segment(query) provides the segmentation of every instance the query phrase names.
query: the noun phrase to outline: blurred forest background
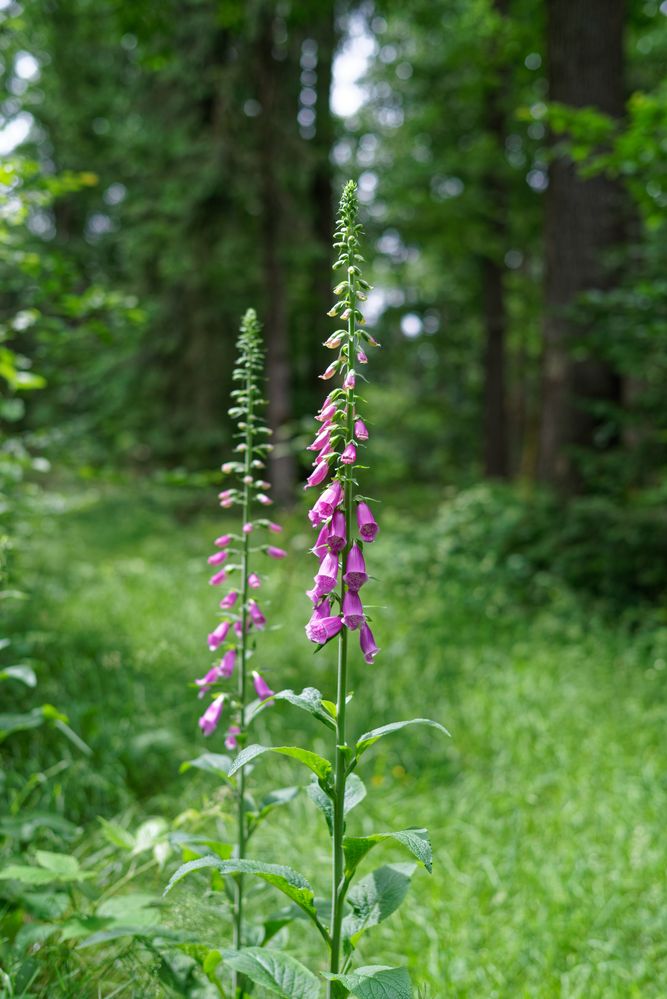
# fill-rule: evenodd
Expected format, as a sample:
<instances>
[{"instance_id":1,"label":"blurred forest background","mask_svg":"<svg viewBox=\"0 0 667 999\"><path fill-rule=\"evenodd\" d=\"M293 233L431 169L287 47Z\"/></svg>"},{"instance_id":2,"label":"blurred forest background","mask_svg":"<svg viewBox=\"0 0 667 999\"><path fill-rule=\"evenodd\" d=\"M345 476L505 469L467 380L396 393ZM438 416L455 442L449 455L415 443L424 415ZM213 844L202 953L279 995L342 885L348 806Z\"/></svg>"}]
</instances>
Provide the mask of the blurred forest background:
<instances>
[{"instance_id":1,"label":"blurred forest background","mask_svg":"<svg viewBox=\"0 0 667 999\"><path fill-rule=\"evenodd\" d=\"M267 586L286 624L273 640L272 686L319 683L302 632L309 572L300 487L330 331L332 229L338 193L348 176L358 179L371 282L367 323L384 347L370 357L371 492L383 500L377 569L387 610L378 612L379 672L359 671L356 700L383 718L436 705L455 738L443 749L410 740L376 755L373 788L409 825L417 814L435 835L436 874L378 941L383 963L408 961L424 995L478 999L662 999L667 976L664 882L667 529L667 2L641 0L0 0L0 664L1 848L3 862L41 849L71 853L78 863L46 889L0 880L0 997L212 996L187 930L204 926L217 946L223 921L195 893L169 916L158 900L185 833L224 826L225 802L210 774L198 773L187 789L177 765L201 751L190 681L201 672L211 608L202 557L221 526L214 502L220 467L232 444L227 412L236 329L247 306L256 306L265 327L274 496L289 514L285 544L291 554ZM284 818L262 844L279 861L293 854L293 820ZM303 801L296 818L325 857L325 836ZM426 776L417 784L409 774L418 757Z\"/></svg>"}]
</instances>

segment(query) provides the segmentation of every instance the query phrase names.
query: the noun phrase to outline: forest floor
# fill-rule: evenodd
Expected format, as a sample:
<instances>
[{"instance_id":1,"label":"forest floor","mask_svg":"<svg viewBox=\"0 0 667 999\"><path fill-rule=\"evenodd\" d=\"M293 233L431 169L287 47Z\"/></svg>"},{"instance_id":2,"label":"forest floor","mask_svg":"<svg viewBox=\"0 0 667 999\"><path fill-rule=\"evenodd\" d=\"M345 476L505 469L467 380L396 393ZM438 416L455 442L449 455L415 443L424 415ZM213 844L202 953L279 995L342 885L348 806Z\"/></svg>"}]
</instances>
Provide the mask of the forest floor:
<instances>
[{"instance_id":1,"label":"forest floor","mask_svg":"<svg viewBox=\"0 0 667 999\"><path fill-rule=\"evenodd\" d=\"M397 512L386 510L379 539L367 553L374 580L367 587L381 653L371 668L354 656L351 729L422 715L432 716L449 727L451 740L418 727L383 741L368 753L361 775L370 787L367 801L349 818L349 829L358 833L427 825L434 845L434 875L418 870L404 906L361 943L361 963L406 964L426 996L474 999L618 999L664 997L667 978L667 897L665 893L667 788L667 629L654 611L633 625L551 580L515 589L503 573L459 552L452 560L437 528L437 511L417 528ZM42 768L63 757L68 762L47 791L65 816L83 830L73 846L84 864L99 859L100 815L131 831L148 817L162 816L182 830L201 826L226 802L213 775L179 772L179 764L208 749L221 752L222 734L203 740L196 724L202 705L190 683L210 665L205 638L216 618L216 595L207 584L206 556L225 521L197 510L189 493L90 486L82 492L52 492L33 514L19 563L29 597L14 615L12 627L37 668L39 686L20 695L22 706L49 701L68 713L71 726L93 750L89 760L45 732L26 743ZM255 661L274 689L312 685L333 696L334 653L328 649L315 656L303 633L312 566L311 531L294 515L283 536L290 559L269 565L260 601L274 630L261 637ZM327 833L320 815L304 795L266 821L252 848L267 861L292 863L324 894L328 888ZM175 889L163 917L169 926L199 926L211 945L223 946L226 926L204 901L196 876ZM285 704L258 719L257 741L296 742L326 751L321 733ZM115 965L144 982L119 995L168 995L134 949L125 950ZM180 858L171 854L162 870L151 864L117 890L159 891ZM303 781L297 766L283 761L257 767L252 778L269 788ZM382 846L374 861L403 861L400 850ZM89 946L78 960L91 969L99 959ZM54 978L43 996L69 995ZM298 952L305 930L286 944ZM317 938L306 943L317 962Z\"/></svg>"}]
</instances>

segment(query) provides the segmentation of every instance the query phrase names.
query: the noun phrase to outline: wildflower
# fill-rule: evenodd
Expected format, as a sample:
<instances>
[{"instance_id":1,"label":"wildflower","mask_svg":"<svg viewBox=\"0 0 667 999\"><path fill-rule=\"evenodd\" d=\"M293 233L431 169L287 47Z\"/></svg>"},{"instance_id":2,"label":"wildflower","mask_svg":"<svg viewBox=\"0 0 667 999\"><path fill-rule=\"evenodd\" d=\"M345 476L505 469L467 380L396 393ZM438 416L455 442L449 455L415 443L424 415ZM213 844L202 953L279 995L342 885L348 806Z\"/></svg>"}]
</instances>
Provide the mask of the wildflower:
<instances>
[{"instance_id":1,"label":"wildflower","mask_svg":"<svg viewBox=\"0 0 667 999\"><path fill-rule=\"evenodd\" d=\"M344 513L340 510L336 510L333 514L328 536L328 545L331 551L335 553L339 553L344 549L346 542L346 526Z\"/></svg>"},{"instance_id":2,"label":"wildflower","mask_svg":"<svg viewBox=\"0 0 667 999\"><path fill-rule=\"evenodd\" d=\"M348 554L345 573L344 580L351 591L358 591L368 579L363 555L359 546L355 543L350 550Z\"/></svg>"},{"instance_id":3,"label":"wildflower","mask_svg":"<svg viewBox=\"0 0 667 999\"><path fill-rule=\"evenodd\" d=\"M221 717L224 703L225 695L221 694L211 703L199 720L199 724L205 736L211 735L216 729Z\"/></svg>"},{"instance_id":4,"label":"wildflower","mask_svg":"<svg viewBox=\"0 0 667 999\"><path fill-rule=\"evenodd\" d=\"M226 640L230 627L230 621L223 621L208 636L208 647L210 651L214 651Z\"/></svg>"},{"instance_id":5,"label":"wildflower","mask_svg":"<svg viewBox=\"0 0 667 999\"><path fill-rule=\"evenodd\" d=\"M252 589L256 589L260 588L261 584L261 580L258 574L253 572L248 575L248 586Z\"/></svg>"},{"instance_id":6,"label":"wildflower","mask_svg":"<svg viewBox=\"0 0 667 999\"><path fill-rule=\"evenodd\" d=\"M263 630L266 624L266 619L255 600L251 599L248 604L249 613L253 623L259 630Z\"/></svg>"},{"instance_id":7,"label":"wildflower","mask_svg":"<svg viewBox=\"0 0 667 999\"><path fill-rule=\"evenodd\" d=\"M229 556L229 552L226 550L221 550L209 556L207 560L209 565L213 566L222 564Z\"/></svg>"},{"instance_id":8,"label":"wildflower","mask_svg":"<svg viewBox=\"0 0 667 999\"><path fill-rule=\"evenodd\" d=\"M287 556L287 552L280 548L273 546L268 546L266 549L266 554L275 559L282 559Z\"/></svg>"},{"instance_id":9,"label":"wildflower","mask_svg":"<svg viewBox=\"0 0 667 999\"><path fill-rule=\"evenodd\" d=\"M216 665L207 672L203 678L196 679L195 683L200 689L198 697L202 698L217 681L221 676L220 666Z\"/></svg>"},{"instance_id":10,"label":"wildflower","mask_svg":"<svg viewBox=\"0 0 667 999\"><path fill-rule=\"evenodd\" d=\"M377 524L369 507L365 502L359 502L357 506L357 520L359 533L362 539L367 542L371 542L375 540L379 529Z\"/></svg>"},{"instance_id":11,"label":"wildflower","mask_svg":"<svg viewBox=\"0 0 667 999\"><path fill-rule=\"evenodd\" d=\"M323 380L327 380L333 377L338 369L339 365L339 361L335 361L328 365L324 372L318 377Z\"/></svg>"},{"instance_id":12,"label":"wildflower","mask_svg":"<svg viewBox=\"0 0 667 999\"><path fill-rule=\"evenodd\" d=\"M357 455L356 452L356 448L353 442L347 443L347 445L342 454L340 459L343 464L355 464Z\"/></svg>"},{"instance_id":13,"label":"wildflower","mask_svg":"<svg viewBox=\"0 0 667 999\"><path fill-rule=\"evenodd\" d=\"M228 678L232 676L234 671L236 656L236 649L230 649L224 654L219 667L221 677Z\"/></svg>"},{"instance_id":14,"label":"wildflower","mask_svg":"<svg viewBox=\"0 0 667 999\"><path fill-rule=\"evenodd\" d=\"M325 526L321 528L314 546L311 550L320 560L327 553L330 535L329 528Z\"/></svg>"},{"instance_id":15,"label":"wildflower","mask_svg":"<svg viewBox=\"0 0 667 999\"><path fill-rule=\"evenodd\" d=\"M350 369L347 374L343 382L343 389L346 390L354 389L356 385L356 374L354 369Z\"/></svg>"},{"instance_id":16,"label":"wildflower","mask_svg":"<svg viewBox=\"0 0 667 999\"><path fill-rule=\"evenodd\" d=\"M316 466L314 471L310 475L304 488L309 488L321 484L328 474L329 470L329 464L325 461L320 461Z\"/></svg>"},{"instance_id":17,"label":"wildflower","mask_svg":"<svg viewBox=\"0 0 667 999\"><path fill-rule=\"evenodd\" d=\"M227 572L224 568L212 576L209 580L209 585L218 585L223 583L227 576Z\"/></svg>"},{"instance_id":18,"label":"wildflower","mask_svg":"<svg viewBox=\"0 0 667 999\"><path fill-rule=\"evenodd\" d=\"M338 574L338 557L329 551L323 558L318 571L314 578L317 592L321 595L328 594L336 587Z\"/></svg>"},{"instance_id":19,"label":"wildflower","mask_svg":"<svg viewBox=\"0 0 667 999\"><path fill-rule=\"evenodd\" d=\"M373 664L375 657L379 650L377 646L372 632L368 624L365 622L361 624L360 635L360 645L362 653L367 664Z\"/></svg>"},{"instance_id":20,"label":"wildflower","mask_svg":"<svg viewBox=\"0 0 667 999\"><path fill-rule=\"evenodd\" d=\"M252 673L254 687L257 695L260 700L265 700L268 698L273 696L274 692L269 686L263 677L258 672L254 671Z\"/></svg>"},{"instance_id":21,"label":"wildflower","mask_svg":"<svg viewBox=\"0 0 667 999\"><path fill-rule=\"evenodd\" d=\"M354 426L354 435L356 439L360 441L364 441L368 440L369 434L367 428L365 424L362 419L356 419Z\"/></svg>"},{"instance_id":22,"label":"wildflower","mask_svg":"<svg viewBox=\"0 0 667 999\"><path fill-rule=\"evenodd\" d=\"M343 490L340 483L337 479L323 492L316 502L311 513L315 514L316 512L320 522L331 517L335 509L341 502L343 495Z\"/></svg>"},{"instance_id":23,"label":"wildflower","mask_svg":"<svg viewBox=\"0 0 667 999\"><path fill-rule=\"evenodd\" d=\"M320 412L315 418L318 422L324 423L330 421L337 411L337 407L334 402L329 402L322 408Z\"/></svg>"},{"instance_id":24,"label":"wildflower","mask_svg":"<svg viewBox=\"0 0 667 999\"><path fill-rule=\"evenodd\" d=\"M283 529L281 526L271 521L268 525L268 529L274 533L281 533Z\"/></svg>"},{"instance_id":25,"label":"wildflower","mask_svg":"<svg viewBox=\"0 0 667 999\"><path fill-rule=\"evenodd\" d=\"M362 625L365 620L362 603L360 598L358 592L350 590L344 595L342 607L343 615L343 622L350 630L355 630Z\"/></svg>"},{"instance_id":26,"label":"wildflower","mask_svg":"<svg viewBox=\"0 0 667 999\"><path fill-rule=\"evenodd\" d=\"M257 501L261 504L266 506L273 504L273 500L269 497L263 493L259 493L256 497Z\"/></svg>"},{"instance_id":27,"label":"wildflower","mask_svg":"<svg viewBox=\"0 0 667 999\"><path fill-rule=\"evenodd\" d=\"M321 613L323 608L329 609L328 603L314 610L308 623L305 629L308 639L314 643L322 645L338 634L343 626L343 619L339 616L332 616L328 614Z\"/></svg>"},{"instance_id":28,"label":"wildflower","mask_svg":"<svg viewBox=\"0 0 667 999\"><path fill-rule=\"evenodd\" d=\"M231 725L228 729L226 733L224 744L227 749L231 751L235 750L238 744L238 740L237 738L241 731L239 726L235 725Z\"/></svg>"},{"instance_id":29,"label":"wildflower","mask_svg":"<svg viewBox=\"0 0 667 999\"><path fill-rule=\"evenodd\" d=\"M235 470L236 466L236 462L225 462L221 467L221 469L224 474L229 474Z\"/></svg>"},{"instance_id":30,"label":"wildflower","mask_svg":"<svg viewBox=\"0 0 667 999\"><path fill-rule=\"evenodd\" d=\"M254 525L250 522L243 524L242 530L245 535L252 533Z\"/></svg>"},{"instance_id":31,"label":"wildflower","mask_svg":"<svg viewBox=\"0 0 667 999\"><path fill-rule=\"evenodd\" d=\"M234 606L239 596L238 591L232 590L220 601L220 605L221 609L228 609Z\"/></svg>"},{"instance_id":32,"label":"wildflower","mask_svg":"<svg viewBox=\"0 0 667 999\"><path fill-rule=\"evenodd\" d=\"M357 359L360 364L367 364L368 360L367 356L363 350L364 349L359 349L357 353Z\"/></svg>"}]
</instances>

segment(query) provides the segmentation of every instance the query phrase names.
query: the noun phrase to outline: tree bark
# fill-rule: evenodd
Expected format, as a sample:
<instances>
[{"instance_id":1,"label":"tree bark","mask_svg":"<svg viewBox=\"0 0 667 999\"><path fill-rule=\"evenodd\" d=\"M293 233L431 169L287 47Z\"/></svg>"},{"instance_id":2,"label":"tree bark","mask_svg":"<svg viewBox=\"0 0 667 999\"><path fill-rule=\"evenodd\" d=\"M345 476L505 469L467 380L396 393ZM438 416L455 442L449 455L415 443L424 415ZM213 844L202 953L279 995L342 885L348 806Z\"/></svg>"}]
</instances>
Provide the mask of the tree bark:
<instances>
[{"instance_id":1,"label":"tree bark","mask_svg":"<svg viewBox=\"0 0 667 999\"><path fill-rule=\"evenodd\" d=\"M281 255L282 223L282 199L277 170L278 154L281 148L280 123L281 67L273 53L273 16L271 3L263 15L258 42L258 92L262 110L259 141L262 242L262 250L265 296L264 325L267 354L268 397L267 418L274 435L270 464L274 496L278 502L287 503L293 501L296 478L295 459L291 449L289 423L292 416L290 359L285 274Z\"/></svg>"},{"instance_id":2,"label":"tree bark","mask_svg":"<svg viewBox=\"0 0 667 999\"><path fill-rule=\"evenodd\" d=\"M491 215L490 253L482 259L481 275L483 294L483 312L485 335L483 363L484 387L484 469L486 477L504 479L509 473L505 351L507 320L504 281L504 255L507 239L507 190L501 174L506 134L506 126L503 97L506 91L508 70L498 44L502 47L502 39L496 39L492 60L496 65L496 72L486 96L485 118L487 127L497 148L498 166L486 175L484 186ZM495 0L495 10L501 19L508 15L509 0Z\"/></svg>"},{"instance_id":3,"label":"tree bark","mask_svg":"<svg viewBox=\"0 0 667 999\"><path fill-rule=\"evenodd\" d=\"M592 356L576 361L571 354L574 339L585 341L587 331L568 312L583 291L608 288L614 283L607 259L609 250L622 242L624 218L622 194L619 185L602 176L587 180L580 179L573 164L562 155L551 162L545 208L545 303L541 430L538 478L564 491L578 489L580 482L572 452L576 448L592 446L599 421L594 411L597 402L612 401L618 397L619 379L604 360ZM547 33L549 100L576 107L591 106L617 118L624 112L623 43L625 0L547 0Z\"/></svg>"}]
</instances>

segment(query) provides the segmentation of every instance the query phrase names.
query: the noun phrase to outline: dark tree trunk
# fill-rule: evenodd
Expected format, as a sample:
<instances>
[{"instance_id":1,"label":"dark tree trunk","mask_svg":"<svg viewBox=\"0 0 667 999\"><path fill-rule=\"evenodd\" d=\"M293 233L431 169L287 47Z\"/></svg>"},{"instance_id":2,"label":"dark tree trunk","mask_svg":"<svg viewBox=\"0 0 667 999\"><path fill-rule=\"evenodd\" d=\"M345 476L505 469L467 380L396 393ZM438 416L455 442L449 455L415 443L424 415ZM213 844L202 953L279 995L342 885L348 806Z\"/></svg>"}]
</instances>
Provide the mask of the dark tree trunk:
<instances>
[{"instance_id":1,"label":"dark tree trunk","mask_svg":"<svg viewBox=\"0 0 667 999\"><path fill-rule=\"evenodd\" d=\"M331 324L326 314L332 303L332 240L335 218L334 214L333 173L330 158L334 140L334 124L330 105L333 61L336 44L335 10L333 0L322 0L316 31L317 50L316 113L316 131L313 141L314 163L311 191L313 211L316 258L313 274L313 292L315 319L314 327L318 340L311 345L308 354L310 362L309 385L313 386L314 402L319 396L317 376L324 366L325 352L320 343L331 333Z\"/></svg>"},{"instance_id":2,"label":"dark tree trunk","mask_svg":"<svg viewBox=\"0 0 667 999\"><path fill-rule=\"evenodd\" d=\"M487 174L484 183L487 203L491 214L490 252L482 261L481 272L485 339L483 359L484 395L484 473L489 478L505 478L509 475L505 349L507 321L504 282L504 256L507 240L506 230L507 190L499 166ZM496 66L496 72L486 96L485 116L486 126L494 140L499 165L503 164L506 133L504 100L507 84L507 67L502 54L498 54L498 47L495 43L492 59ZM507 16L509 0L495 0L496 12L503 18Z\"/></svg>"},{"instance_id":3,"label":"dark tree trunk","mask_svg":"<svg viewBox=\"0 0 667 999\"><path fill-rule=\"evenodd\" d=\"M574 361L571 348L574 339L585 340L586 332L567 311L583 291L610 287L614 279L607 262L608 252L622 241L624 213L620 186L604 177L582 180L569 160L559 156L550 166L545 209L545 303L542 408L538 478L568 492L579 486L571 449L593 445L597 424L594 404L618 399L619 380L606 362L594 357ZM619 118L624 112L623 47L625 0L547 0L547 32L549 99L575 107L591 106Z\"/></svg>"},{"instance_id":4,"label":"dark tree trunk","mask_svg":"<svg viewBox=\"0 0 667 999\"><path fill-rule=\"evenodd\" d=\"M280 136L282 67L273 54L273 17L270 8L264 15L258 42L258 90L262 111L260 126L260 185L262 209L262 251L265 294L264 325L267 354L268 400L268 422L273 431L273 450L270 460L274 497L278 502L289 503L294 499L295 475L295 462L290 443L289 422L292 416L289 342L285 274L281 255L282 221L282 199L277 169L282 140Z\"/></svg>"}]
</instances>

